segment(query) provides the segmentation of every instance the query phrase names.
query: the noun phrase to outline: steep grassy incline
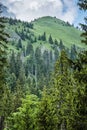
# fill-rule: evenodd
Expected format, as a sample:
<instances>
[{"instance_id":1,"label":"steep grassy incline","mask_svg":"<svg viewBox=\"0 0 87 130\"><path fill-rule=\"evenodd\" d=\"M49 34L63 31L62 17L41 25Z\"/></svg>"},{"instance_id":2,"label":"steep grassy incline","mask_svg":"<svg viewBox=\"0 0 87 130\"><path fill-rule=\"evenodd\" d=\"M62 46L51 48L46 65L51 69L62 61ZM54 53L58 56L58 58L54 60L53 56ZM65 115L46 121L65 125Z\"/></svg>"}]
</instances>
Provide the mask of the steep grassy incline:
<instances>
[{"instance_id":1,"label":"steep grassy incline","mask_svg":"<svg viewBox=\"0 0 87 130\"><path fill-rule=\"evenodd\" d=\"M36 35L37 37L39 34L43 34L41 33L46 32L47 37L51 34L53 38L53 39L57 39L58 40L62 39L63 42L65 46L69 47L69 49L71 45L74 44L77 46L84 48L85 48L85 45L81 43L81 39L80 34L81 36L81 31L75 28L68 23L65 23L65 22L54 17L47 16L45 17L44 17L37 19L33 22L34 24L34 32Z\"/></svg>"}]
</instances>

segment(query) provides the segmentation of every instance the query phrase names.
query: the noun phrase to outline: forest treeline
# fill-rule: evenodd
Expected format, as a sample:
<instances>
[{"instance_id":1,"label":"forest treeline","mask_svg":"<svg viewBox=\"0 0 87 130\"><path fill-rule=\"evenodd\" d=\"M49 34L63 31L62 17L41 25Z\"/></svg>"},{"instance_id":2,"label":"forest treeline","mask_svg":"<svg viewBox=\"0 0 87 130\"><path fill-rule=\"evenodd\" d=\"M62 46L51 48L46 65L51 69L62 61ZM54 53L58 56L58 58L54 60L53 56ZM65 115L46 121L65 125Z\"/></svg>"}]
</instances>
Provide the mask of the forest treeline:
<instances>
[{"instance_id":1,"label":"forest treeline","mask_svg":"<svg viewBox=\"0 0 87 130\"><path fill-rule=\"evenodd\" d=\"M16 86L15 87L10 89L8 84L7 88L5 85L4 92L2 106L2 108L5 119L4 125L5 129L17 130L25 130L29 129L42 130L50 130L55 129L53 130L63 129L61 130L66 129L71 130L75 129L77 130L82 128L82 129L86 130L87 126L87 115L86 117L87 110L86 105L87 105L86 101L87 95L87 64L85 63L87 60L85 53L81 54L80 53L79 59L76 63L72 64L74 63L67 57L66 51L62 50L61 54L55 65L54 73L50 76L47 86L43 86L43 89L39 88L39 90L41 94L39 96L38 93L34 93L36 90L36 85L34 86L33 82L30 86L31 81L29 79L28 83L29 87L26 87L24 83L25 82L24 77L23 68L20 72L20 75L17 81L13 73L13 77L10 77L14 80L11 82L9 79L9 83L12 83L12 85L14 85L16 80ZM41 84L44 85L44 79L42 78ZM40 81L36 82L39 83Z\"/></svg>"},{"instance_id":2,"label":"forest treeline","mask_svg":"<svg viewBox=\"0 0 87 130\"><path fill-rule=\"evenodd\" d=\"M51 35L47 38L45 32L37 37L35 37L33 33L25 28L20 33L18 29L15 29L15 32L22 38L17 41L12 40L10 43L11 45L15 46L16 50L8 51L10 50L9 41L10 38L5 28L8 21L11 24L16 24L18 21L11 19L0 17L0 130L86 130L87 128L87 70L87 51L81 49L78 53L75 45L71 46L71 50L68 50L63 44L61 39L59 43L56 39L54 41ZM35 48L33 47L33 43L38 41L37 40L41 42L41 40L45 42L48 41L52 46L53 50L48 51L43 49L39 47ZM87 25L81 25L84 31L82 35L84 38L83 42L87 45ZM79 5L82 10L87 10L87 3L83 0L79 0ZM26 46L27 47L23 46L22 41L25 37L29 40ZM27 27L33 29L33 24L25 22L24 25L25 27L25 23ZM0 3L0 7L2 6ZM85 20L87 21L86 17Z\"/></svg>"}]
</instances>

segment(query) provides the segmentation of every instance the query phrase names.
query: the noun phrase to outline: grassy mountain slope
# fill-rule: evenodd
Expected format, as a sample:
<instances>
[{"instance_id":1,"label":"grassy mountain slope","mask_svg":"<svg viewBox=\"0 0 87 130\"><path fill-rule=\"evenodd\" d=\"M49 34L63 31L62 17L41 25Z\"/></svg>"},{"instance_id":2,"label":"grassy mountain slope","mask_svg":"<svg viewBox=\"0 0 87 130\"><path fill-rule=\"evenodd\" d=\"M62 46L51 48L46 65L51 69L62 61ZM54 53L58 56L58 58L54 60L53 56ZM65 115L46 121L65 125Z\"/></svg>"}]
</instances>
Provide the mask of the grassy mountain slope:
<instances>
[{"instance_id":1,"label":"grassy mountain slope","mask_svg":"<svg viewBox=\"0 0 87 130\"><path fill-rule=\"evenodd\" d=\"M15 51L17 50L15 46L16 45L18 44L18 40L21 39L22 43L22 46L25 46L25 49L27 45L30 41L31 42L30 38L34 41L32 43L34 50L38 47L38 46L42 48L42 50L46 50L45 49L49 50L53 50L51 43L50 45L48 38L49 40L50 33L53 39L53 40L57 39L59 43L61 39L62 40L64 45L69 48L74 44L79 47L83 48L87 48L85 45L86 44L81 43L81 38L80 36L82 32L74 27L68 23L58 19L54 17L47 16L45 17L44 17L37 19L32 22L30 22L33 24L33 28L29 27L29 24L31 23L24 22L23 22L19 20L11 20L13 19L8 20L8 22L6 28L8 32L10 35L10 40L12 43L9 47L10 49L14 49ZM45 31L46 35L46 39L48 40L44 41L42 40L38 40L39 35L43 35ZM35 37L37 40L34 42ZM22 36L23 38L23 36L24 35L25 35L23 40ZM22 35L22 31L23 32L23 35ZM13 43L14 40L14 45Z\"/></svg>"},{"instance_id":2,"label":"grassy mountain slope","mask_svg":"<svg viewBox=\"0 0 87 130\"><path fill-rule=\"evenodd\" d=\"M65 22L54 17L46 16L48 17L43 17L38 19L33 22L34 24L34 31L33 31L38 37L38 35L44 33L42 32L46 32L47 36L49 36L51 34L54 40L56 38L58 40L62 39L63 42L65 46L69 47L73 44L74 44L80 47L85 47L85 45L81 43L81 39L80 37L81 33L82 32L72 26L69 25L69 23L65 23Z\"/></svg>"},{"instance_id":3,"label":"grassy mountain slope","mask_svg":"<svg viewBox=\"0 0 87 130\"><path fill-rule=\"evenodd\" d=\"M9 53L8 57L9 63L9 75L12 84L10 84L9 85L12 90L15 90L15 85L18 79L23 83L25 87L26 85L26 90L28 90L28 89L33 93L39 95L40 95L42 90L44 86L48 86L48 82L50 78L52 71L53 73L55 63L58 59L63 49L66 53L69 58L74 61L78 58L78 53L81 49L85 47L85 45L80 43L80 37L81 31L80 31L72 26L68 23L66 23L58 19L50 17L42 17L30 23L26 22L23 22L19 20L7 19L8 21L6 27L6 29L10 35L9 44ZM51 40L49 40L49 37L51 33ZM15 84L12 83L14 83L13 81L15 80ZM72 44L76 44L74 45L72 47ZM23 88L24 90L25 92L25 88ZM44 36L45 33L45 38Z\"/></svg>"}]
</instances>

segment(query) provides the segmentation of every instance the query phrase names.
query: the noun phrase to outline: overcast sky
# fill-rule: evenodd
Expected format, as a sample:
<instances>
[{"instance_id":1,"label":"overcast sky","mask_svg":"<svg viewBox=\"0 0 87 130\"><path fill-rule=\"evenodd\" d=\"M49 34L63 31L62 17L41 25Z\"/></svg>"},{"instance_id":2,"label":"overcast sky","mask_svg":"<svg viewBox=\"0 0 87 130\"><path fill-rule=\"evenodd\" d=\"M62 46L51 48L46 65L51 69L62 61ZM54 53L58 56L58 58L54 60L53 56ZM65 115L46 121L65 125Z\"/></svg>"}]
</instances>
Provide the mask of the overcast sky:
<instances>
[{"instance_id":1,"label":"overcast sky","mask_svg":"<svg viewBox=\"0 0 87 130\"><path fill-rule=\"evenodd\" d=\"M83 20L83 13L79 11L78 10L77 4L77 0L1 0L1 1L4 5L8 7L9 11L10 12L14 13L17 19L20 19L24 21L30 21L36 18L44 16L54 16L52 17L56 16L56 17L65 21L67 21L71 23L72 25L72 23L76 24Z\"/></svg>"}]
</instances>

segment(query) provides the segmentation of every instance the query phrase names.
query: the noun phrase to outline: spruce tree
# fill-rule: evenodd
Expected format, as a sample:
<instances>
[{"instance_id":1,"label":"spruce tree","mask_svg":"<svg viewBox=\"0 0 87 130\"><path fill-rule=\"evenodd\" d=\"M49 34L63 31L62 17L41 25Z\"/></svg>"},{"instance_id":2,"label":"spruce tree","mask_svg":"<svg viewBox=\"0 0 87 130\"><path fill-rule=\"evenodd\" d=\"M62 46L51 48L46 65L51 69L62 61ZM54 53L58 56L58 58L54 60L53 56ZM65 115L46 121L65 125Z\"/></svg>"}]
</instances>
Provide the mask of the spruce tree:
<instances>
[{"instance_id":1,"label":"spruce tree","mask_svg":"<svg viewBox=\"0 0 87 130\"><path fill-rule=\"evenodd\" d=\"M85 19L85 24L80 24L84 32L83 32L81 36L85 39L81 41L86 44L87 44L87 16L83 19ZM85 10L83 11L87 12L87 0L78 0L78 4L81 10Z\"/></svg>"},{"instance_id":2,"label":"spruce tree","mask_svg":"<svg viewBox=\"0 0 87 130\"><path fill-rule=\"evenodd\" d=\"M46 33L44 31L44 33L41 37L42 42L43 41L46 41Z\"/></svg>"},{"instance_id":3,"label":"spruce tree","mask_svg":"<svg viewBox=\"0 0 87 130\"><path fill-rule=\"evenodd\" d=\"M76 108L77 116L75 116L75 120L73 128L74 126L75 130L81 130L79 129L86 130L87 128L87 101L86 103L87 97L87 52L86 52L84 53L83 53L79 55L79 59L77 63L75 65L76 69L74 71L74 76L75 78L78 82L79 86L77 91L77 95L75 100L77 101L76 106Z\"/></svg>"},{"instance_id":4,"label":"spruce tree","mask_svg":"<svg viewBox=\"0 0 87 130\"><path fill-rule=\"evenodd\" d=\"M78 56L78 60L77 58L73 65L74 67L73 66L74 70L74 75L75 81L76 79L78 83L77 92L75 99L76 103L75 104L76 108L75 113L76 111L76 114L74 118L74 122L72 126L74 129L75 130L86 130L87 128L87 104L86 99L87 101L87 51L83 51L85 52L81 52ZM84 40L81 41L84 42L86 45L87 43L87 18L85 18L85 20L86 24L81 24L81 26L84 32L83 32L81 36L83 36ZM81 10L87 11L87 1L85 0L78 0L78 4Z\"/></svg>"},{"instance_id":5,"label":"spruce tree","mask_svg":"<svg viewBox=\"0 0 87 130\"><path fill-rule=\"evenodd\" d=\"M22 49L22 44L21 39L19 39L17 45L16 46L18 50L21 49Z\"/></svg>"},{"instance_id":6,"label":"spruce tree","mask_svg":"<svg viewBox=\"0 0 87 130\"><path fill-rule=\"evenodd\" d=\"M50 96L48 91L47 90L45 86L44 88L41 101L40 102L38 107L39 109L38 108L37 119L36 117L37 121L38 130L58 130L56 129L56 125L57 119L58 119L54 110L55 108L53 107L56 107L51 105L53 105L51 101L53 100L50 100L52 95Z\"/></svg>"},{"instance_id":7,"label":"spruce tree","mask_svg":"<svg viewBox=\"0 0 87 130\"><path fill-rule=\"evenodd\" d=\"M48 39L50 44L53 44L53 40L51 34L49 37L49 39Z\"/></svg>"},{"instance_id":8,"label":"spruce tree","mask_svg":"<svg viewBox=\"0 0 87 130\"><path fill-rule=\"evenodd\" d=\"M75 65L76 70L74 74L76 79L77 79L80 87L78 88L77 99L76 97L77 102L76 107L77 105L76 110L78 116L75 117L75 122L74 126L75 130L81 130L79 129L84 130L86 130L87 128L87 101L86 103L87 97L87 51L84 51L81 55L80 53L79 59L76 61L78 61ZM87 18L85 18L85 20L86 24L81 24L82 28L84 32L83 31L82 35L84 39L82 42L85 42L83 43L87 44ZM78 4L80 8L81 9L85 11L87 11L87 1L85 0L79 0L78 3Z\"/></svg>"},{"instance_id":9,"label":"spruce tree","mask_svg":"<svg viewBox=\"0 0 87 130\"><path fill-rule=\"evenodd\" d=\"M29 54L33 54L33 48L32 44L28 43L26 49L26 56L31 55Z\"/></svg>"},{"instance_id":10,"label":"spruce tree","mask_svg":"<svg viewBox=\"0 0 87 130\"><path fill-rule=\"evenodd\" d=\"M1 15L2 9L1 11L2 7L2 5L0 2L0 130L3 130L4 126L4 122L5 116L4 118L5 115L4 114L3 107L5 107L3 103L4 97L3 99L4 95L6 82L5 81L5 69L7 65L7 41L8 43L7 39L8 35L5 31L5 21L6 23L5 17L4 19Z\"/></svg>"},{"instance_id":11,"label":"spruce tree","mask_svg":"<svg viewBox=\"0 0 87 130\"><path fill-rule=\"evenodd\" d=\"M69 130L73 130L73 127L72 126L74 122L73 122L75 114L76 114L75 103L74 98L75 100L76 90L77 84L74 79L73 76L69 70L70 69L69 60L64 50L61 53L59 60L56 62L55 66L55 70L53 75L51 81L52 90L50 99L52 103L54 113L56 114L56 120L55 125L56 123L55 130L61 129L61 130L65 129Z\"/></svg>"}]
</instances>

